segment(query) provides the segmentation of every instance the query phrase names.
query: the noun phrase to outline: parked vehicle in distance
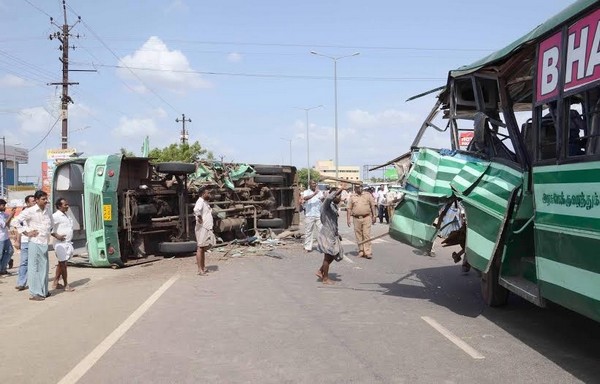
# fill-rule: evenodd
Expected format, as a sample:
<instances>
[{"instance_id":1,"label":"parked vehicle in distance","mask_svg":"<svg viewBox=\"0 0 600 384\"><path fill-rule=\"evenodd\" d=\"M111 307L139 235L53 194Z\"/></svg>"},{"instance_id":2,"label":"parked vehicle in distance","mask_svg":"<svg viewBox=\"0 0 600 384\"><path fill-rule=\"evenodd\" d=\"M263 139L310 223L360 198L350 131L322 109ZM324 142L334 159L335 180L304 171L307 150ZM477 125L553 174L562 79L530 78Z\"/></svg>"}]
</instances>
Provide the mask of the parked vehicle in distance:
<instances>
[{"instance_id":1,"label":"parked vehicle in distance","mask_svg":"<svg viewBox=\"0 0 600 384\"><path fill-rule=\"evenodd\" d=\"M102 155L70 160L57 165L54 172L51 192L53 200L61 196L70 202L70 214L74 222L74 246L79 253L87 255L90 266L122 266L153 255L167 255L188 254L195 251L193 206L198 197L198 188L203 185L210 185L213 191L214 199L211 204L215 221L215 234L225 243L243 237L262 228L280 231L297 227L299 219L296 207L296 168L289 166L273 166L203 162L199 164L171 162L153 164L150 158L126 157L119 155Z\"/></svg>"}]
</instances>

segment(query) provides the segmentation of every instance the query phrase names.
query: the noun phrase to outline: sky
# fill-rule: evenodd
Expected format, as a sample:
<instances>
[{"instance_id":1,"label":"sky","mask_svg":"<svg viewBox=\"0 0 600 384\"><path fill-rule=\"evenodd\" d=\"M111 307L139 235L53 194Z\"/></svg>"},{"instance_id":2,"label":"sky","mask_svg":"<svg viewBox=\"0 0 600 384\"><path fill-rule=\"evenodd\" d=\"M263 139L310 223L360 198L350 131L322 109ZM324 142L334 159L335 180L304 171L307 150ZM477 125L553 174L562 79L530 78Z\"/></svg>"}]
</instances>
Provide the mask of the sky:
<instances>
[{"instance_id":1,"label":"sky","mask_svg":"<svg viewBox=\"0 0 600 384\"><path fill-rule=\"evenodd\" d=\"M445 84L448 71L479 59L513 41L573 2L540 0L490 2L478 0L365 1L343 0L231 0L209 1L187 0L68 0L66 10L68 25L72 25L69 56L71 70L87 70L70 72L68 81L80 83L70 87L68 144L84 156L115 153L124 148L139 155L146 134L153 149L179 142L183 113L191 142L196 141L223 161L268 164L291 164L302 169L320 160L335 160L335 104L334 60L310 52L333 57L350 56L337 60L337 125L339 166L376 166L407 152L416 133L435 101L434 95L407 102L409 97ZM61 87L46 85L62 81L59 42L48 38L64 23L62 0L0 0L0 134L7 144L29 149L29 163L20 166L21 181L39 182L47 150L61 147L60 101ZM308 111L308 135L305 109L321 106Z\"/></svg>"}]
</instances>

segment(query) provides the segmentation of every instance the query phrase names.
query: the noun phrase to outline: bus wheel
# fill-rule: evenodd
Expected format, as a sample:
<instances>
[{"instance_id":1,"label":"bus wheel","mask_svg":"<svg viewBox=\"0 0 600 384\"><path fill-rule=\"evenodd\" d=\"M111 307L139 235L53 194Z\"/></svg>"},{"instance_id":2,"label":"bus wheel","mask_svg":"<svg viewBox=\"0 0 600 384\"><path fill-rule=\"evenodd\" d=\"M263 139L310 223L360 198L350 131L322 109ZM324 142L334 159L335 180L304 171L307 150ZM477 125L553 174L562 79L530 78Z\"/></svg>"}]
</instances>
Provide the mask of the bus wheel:
<instances>
[{"instance_id":1,"label":"bus wheel","mask_svg":"<svg viewBox=\"0 0 600 384\"><path fill-rule=\"evenodd\" d=\"M282 184L284 181L284 177L281 175L256 175L255 177L254 175L254 180L256 183L275 184Z\"/></svg>"},{"instance_id":2,"label":"bus wheel","mask_svg":"<svg viewBox=\"0 0 600 384\"><path fill-rule=\"evenodd\" d=\"M489 306L494 307L504 306L507 302L508 296L508 290L500 285L498 281L499 273L499 268L494 262L487 273L482 273L481 278L481 291L484 302Z\"/></svg>"},{"instance_id":3,"label":"bus wheel","mask_svg":"<svg viewBox=\"0 0 600 384\"><path fill-rule=\"evenodd\" d=\"M269 219L258 219L257 222L257 227L260 228L283 228L284 224L284 223L283 219L279 218L273 218Z\"/></svg>"},{"instance_id":4,"label":"bus wheel","mask_svg":"<svg viewBox=\"0 0 600 384\"><path fill-rule=\"evenodd\" d=\"M264 175L279 175L283 173L283 167L279 166L259 165L254 165L253 168L257 174Z\"/></svg>"},{"instance_id":5,"label":"bus wheel","mask_svg":"<svg viewBox=\"0 0 600 384\"><path fill-rule=\"evenodd\" d=\"M195 172L196 168L195 164L191 163L173 162L165 162L161 163L157 163L155 167L157 171L162 173L181 174L189 174Z\"/></svg>"},{"instance_id":6,"label":"bus wheel","mask_svg":"<svg viewBox=\"0 0 600 384\"><path fill-rule=\"evenodd\" d=\"M190 254L195 252L198 244L194 241L183 241L181 242L161 242L158 244L159 252L162 254L172 255L177 254Z\"/></svg>"}]
</instances>

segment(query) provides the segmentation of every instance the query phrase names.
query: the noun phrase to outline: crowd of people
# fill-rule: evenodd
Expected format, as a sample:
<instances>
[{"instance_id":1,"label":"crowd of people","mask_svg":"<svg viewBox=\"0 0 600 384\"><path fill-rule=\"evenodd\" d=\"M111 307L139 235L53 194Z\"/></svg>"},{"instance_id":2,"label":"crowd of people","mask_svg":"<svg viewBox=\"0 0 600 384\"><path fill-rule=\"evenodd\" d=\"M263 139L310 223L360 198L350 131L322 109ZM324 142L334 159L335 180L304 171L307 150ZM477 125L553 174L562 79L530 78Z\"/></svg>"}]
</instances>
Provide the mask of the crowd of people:
<instances>
[{"instance_id":1,"label":"crowd of people","mask_svg":"<svg viewBox=\"0 0 600 384\"><path fill-rule=\"evenodd\" d=\"M63 198L58 198L54 204L55 212L49 207L48 194L40 190L31 195L26 196L24 200L24 208L19 214L15 216L15 207L7 208L7 202L0 198L0 275L8 277L15 247L19 252L18 276L15 290L20 291L29 290L29 300L36 301L43 301L51 295L49 288L49 245L53 246L57 261L55 275L52 284L53 290L61 289L68 292L75 290L68 284L67 261L73 256L74 250L72 242L73 232L73 220L67 213L69 209L69 202ZM11 240L11 229L17 235Z\"/></svg>"},{"instance_id":2,"label":"crowd of people","mask_svg":"<svg viewBox=\"0 0 600 384\"><path fill-rule=\"evenodd\" d=\"M51 287L55 290L60 289L69 292L75 289L68 284L67 262L74 254L73 242L73 221L69 213L69 202L60 196L54 203L55 213L49 208L48 194L41 190L25 197L23 210L15 216L15 208L7 208L7 202L0 198L0 276L12 275L8 270L12 267L14 248L19 251L18 275L15 290L20 291L28 290L32 301L42 301L51 295L49 288L50 282L48 277L50 265L48 246L52 245L57 262ZM342 188L331 188L326 191L318 190L316 181L311 181L308 188L300 196L304 218L305 237L303 245L305 252L312 252L314 243L318 244L316 249L324 255L323 262L316 274L324 284L332 284L329 275L329 267L332 261L342 259L344 255L338 228L340 205L342 201L346 207L348 227L353 227L358 248L358 256L369 259L373 257L371 245L371 226L379 219L380 223L389 223L388 203L389 197L382 184L375 193L374 188L365 188L361 185L355 185L353 194ZM205 275L209 272L205 264L206 253L216 242L213 226L212 210L209 204L212 195L209 187L203 187L193 210L196 219L195 232L197 244L196 261L199 275ZM11 229L16 235L11 240Z\"/></svg>"}]
</instances>

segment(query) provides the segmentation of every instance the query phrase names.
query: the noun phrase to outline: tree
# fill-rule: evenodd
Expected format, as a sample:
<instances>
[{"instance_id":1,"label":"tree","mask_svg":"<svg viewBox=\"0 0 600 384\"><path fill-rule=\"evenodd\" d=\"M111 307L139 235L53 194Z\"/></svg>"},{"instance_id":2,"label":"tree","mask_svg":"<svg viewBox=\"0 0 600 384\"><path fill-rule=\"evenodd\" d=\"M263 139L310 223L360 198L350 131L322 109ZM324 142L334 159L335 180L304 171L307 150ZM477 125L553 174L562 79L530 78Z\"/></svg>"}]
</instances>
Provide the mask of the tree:
<instances>
[{"instance_id":1,"label":"tree","mask_svg":"<svg viewBox=\"0 0 600 384\"><path fill-rule=\"evenodd\" d=\"M120 150L120 154L126 157L136 157L135 153L134 153L123 147L121 147Z\"/></svg>"},{"instance_id":2,"label":"tree","mask_svg":"<svg viewBox=\"0 0 600 384\"><path fill-rule=\"evenodd\" d=\"M150 151L148 157L152 158L157 162L184 162L191 163L201 159L203 156L209 159L214 158L212 152L202 148L199 142L197 141L191 144L186 143L172 144L162 149L154 148Z\"/></svg>"},{"instance_id":3,"label":"tree","mask_svg":"<svg viewBox=\"0 0 600 384\"><path fill-rule=\"evenodd\" d=\"M308 187L308 170L307 168L303 168L297 171L298 180L298 183L302 184L304 187ZM311 181L313 180L317 182L319 182L321 178L319 172L313 169L310 169L310 177Z\"/></svg>"}]
</instances>

